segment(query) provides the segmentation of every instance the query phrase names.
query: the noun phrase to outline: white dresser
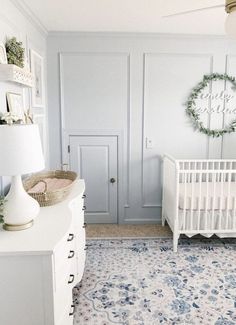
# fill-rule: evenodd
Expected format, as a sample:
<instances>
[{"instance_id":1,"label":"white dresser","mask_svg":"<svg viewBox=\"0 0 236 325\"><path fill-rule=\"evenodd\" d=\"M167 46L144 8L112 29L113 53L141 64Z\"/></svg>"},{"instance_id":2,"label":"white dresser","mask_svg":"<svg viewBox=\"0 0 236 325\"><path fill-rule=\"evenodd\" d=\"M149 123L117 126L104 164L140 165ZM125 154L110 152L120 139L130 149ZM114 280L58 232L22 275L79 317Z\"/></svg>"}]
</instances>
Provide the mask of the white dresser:
<instances>
[{"instance_id":1,"label":"white dresser","mask_svg":"<svg viewBox=\"0 0 236 325\"><path fill-rule=\"evenodd\" d=\"M85 187L83 180L77 180L72 191L67 199L60 203L50 207L41 208L39 216L35 220L33 227L24 231L12 232L0 230L0 325L72 325L74 308L72 298L72 288L81 280L84 268L85 260L85 237L83 203L83 198Z\"/></svg>"}]
</instances>

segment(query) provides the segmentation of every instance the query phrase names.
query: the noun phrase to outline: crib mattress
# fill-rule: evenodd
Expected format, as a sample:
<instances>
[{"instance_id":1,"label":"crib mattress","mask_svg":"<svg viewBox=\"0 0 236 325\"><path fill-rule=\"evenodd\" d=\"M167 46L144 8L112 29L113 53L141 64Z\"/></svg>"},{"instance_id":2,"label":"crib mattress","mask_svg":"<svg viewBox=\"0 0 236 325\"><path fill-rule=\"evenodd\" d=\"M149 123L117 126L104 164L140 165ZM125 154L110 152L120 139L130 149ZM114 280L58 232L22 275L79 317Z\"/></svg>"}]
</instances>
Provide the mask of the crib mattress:
<instances>
[{"instance_id":1,"label":"crib mattress","mask_svg":"<svg viewBox=\"0 0 236 325\"><path fill-rule=\"evenodd\" d=\"M208 194L207 191L207 182L198 183L196 182L194 183L179 184L179 208L182 209L205 210L206 206L208 210L215 210L236 209L236 182L216 182L214 191L214 183L208 181ZM201 187L201 200L200 197L200 185ZM228 202L228 207L227 204L227 196L229 197ZM228 190L230 186L230 192L229 196L228 196L229 191ZM192 188L194 188L193 195L192 194ZM220 200L221 196L222 198L221 203ZM186 200L184 199L186 194ZM216 198L213 200L213 196ZM183 204L185 200L185 205Z\"/></svg>"}]
</instances>

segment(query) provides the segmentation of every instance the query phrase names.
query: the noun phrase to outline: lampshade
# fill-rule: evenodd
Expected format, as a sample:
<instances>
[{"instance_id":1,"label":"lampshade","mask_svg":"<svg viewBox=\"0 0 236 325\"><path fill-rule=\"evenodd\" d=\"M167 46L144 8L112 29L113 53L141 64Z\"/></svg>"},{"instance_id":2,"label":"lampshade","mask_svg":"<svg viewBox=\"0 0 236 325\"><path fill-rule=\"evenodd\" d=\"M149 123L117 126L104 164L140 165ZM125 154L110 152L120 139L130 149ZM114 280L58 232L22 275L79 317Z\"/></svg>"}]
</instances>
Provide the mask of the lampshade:
<instances>
[{"instance_id":1,"label":"lampshade","mask_svg":"<svg viewBox=\"0 0 236 325\"><path fill-rule=\"evenodd\" d=\"M235 10L231 12L230 12L225 22L225 29L226 33L230 38L235 39L236 39L236 10Z\"/></svg>"},{"instance_id":2,"label":"lampshade","mask_svg":"<svg viewBox=\"0 0 236 325\"><path fill-rule=\"evenodd\" d=\"M30 125L0 125L0 175L7 176L20 175L35 172L43 169L45 165L42 150L41 143L38 126L34 124Z\"/></svg>"}]
</instances>

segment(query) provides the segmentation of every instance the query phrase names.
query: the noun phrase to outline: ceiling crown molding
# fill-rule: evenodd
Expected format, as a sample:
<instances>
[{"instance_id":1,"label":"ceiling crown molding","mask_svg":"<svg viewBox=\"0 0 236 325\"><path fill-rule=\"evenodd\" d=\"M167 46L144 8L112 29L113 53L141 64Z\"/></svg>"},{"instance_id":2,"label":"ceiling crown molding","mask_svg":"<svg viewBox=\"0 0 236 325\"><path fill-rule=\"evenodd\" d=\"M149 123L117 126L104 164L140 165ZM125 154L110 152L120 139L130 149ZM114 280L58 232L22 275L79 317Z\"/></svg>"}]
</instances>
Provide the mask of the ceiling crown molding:
<instances>
[{"instance_id":1,"label":"ceiling crown molding","mask_svg":"<svg viewBox=\"0 0 236 325\"><path fill-rule=\"evenodd\" d=\"M208 39L216 40L218 39L223 40L227 40L226 35L203 34L195 34L173 33L166 33L152 32L154 33L148 32L119 32L107 31L103 32L95 31L48 31L48 37L85 37L91 38L95 37L114 38L128 38L132 37L139 38L143 38L148 39L146 38L167 39L203 39L210 40Z\"/></svg>"},{"instance_id":2,"label":"ceiling crown molding","mask_svg":"<svg viewBox=\"0 0 236 325\"><path fill-rule=\"evenodd\" d=\"M26 18L32 24L33 24L36 29L45 37L47 37L48 33L48 31L47 29L38 18L32 11L26 3L22 0L10 0L13 4Z\"/></svg>"}]
</instances>

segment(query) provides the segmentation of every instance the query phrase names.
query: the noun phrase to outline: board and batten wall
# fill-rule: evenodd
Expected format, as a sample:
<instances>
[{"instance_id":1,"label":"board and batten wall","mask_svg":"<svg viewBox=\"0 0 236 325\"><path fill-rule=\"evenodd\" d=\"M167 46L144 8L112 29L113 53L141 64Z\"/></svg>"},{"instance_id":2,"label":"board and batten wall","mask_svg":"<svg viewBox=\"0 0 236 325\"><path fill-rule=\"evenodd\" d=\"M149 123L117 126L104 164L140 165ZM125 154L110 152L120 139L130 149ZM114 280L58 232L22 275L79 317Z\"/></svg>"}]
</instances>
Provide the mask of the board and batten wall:
<instances>
[{"instance_id":1,"label":"board and batten wall","mask_svg":"<svg viewBox=\"0 0 236 325\"><path fill-rule=\"evenodd\" d=\"M223 138L213 139L194 131L191 124L186 116L184 104L191 89L207 74L213 72L226 73L236 76L236 43L220 37L165 35L86 33L49 33L47 48L48 52L48 96L50 128L50 146L51 168L58 168L67 155L65 135L71 132L79 134L85 132L93 134L121 134L122 153L118 159L121 163L119 186L119 223L155 223L160 221L162 192L162 154L167 153L177 158L236 158L236 134L227 135ZM211 125L222 125L223 121L216 117L212 118ZM151 148L147 148L146 141L151 142ZM76 74L76 81L73 87L73 79Z\"/></svg>"},{"instance_id":2,"label":"board and batten wall","mask_svg":"<svg viewBox=\"0 0 236 325\"><path fill-rule=\"evenodd\" d=\"M0 42L5 43L7 37L11 37L15 36L17 40L22 41L26 54L27 62L30 63L29 52L32 49L41 55L44 60L44 75L45 95L46 93L46 40L46 33L35 24L33 20L18 3L17 1L1 0L0 11ZM31 90L10 82L0 82L0 112L5 113L7 109L6 104L6 93L9 92L21 93L23 96L24 109L27 110L31 105ZM47 105L46 94L45 97L45 105L41 108L33 108L32 111L35 123L39 124L40 133L42 138L42 142L46 161L46 165L48 165L48 155L47 126ZM0 178L0 192L3 193L6 186L9 182L9 178L7 177Z\"/></svg>"}]
</instances>

